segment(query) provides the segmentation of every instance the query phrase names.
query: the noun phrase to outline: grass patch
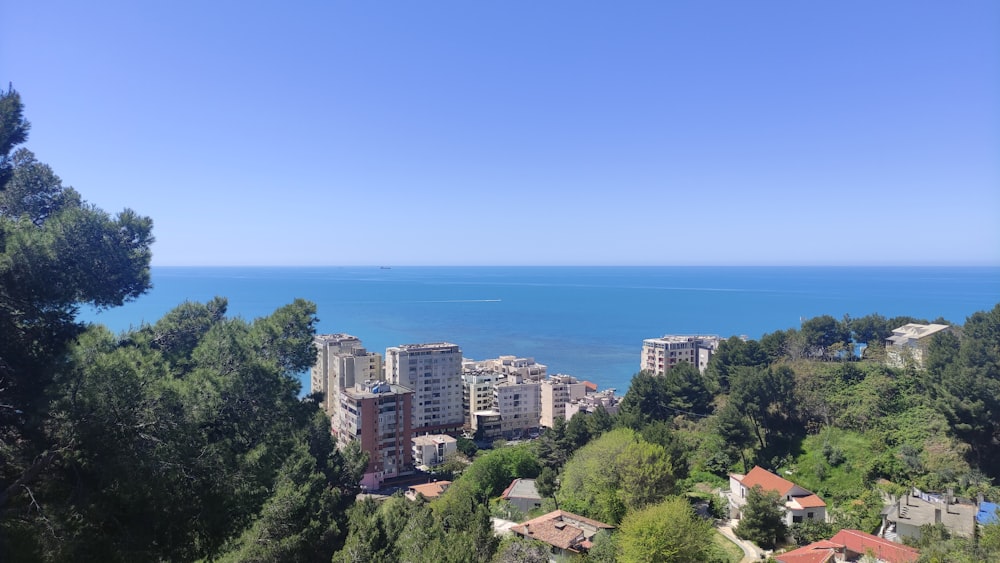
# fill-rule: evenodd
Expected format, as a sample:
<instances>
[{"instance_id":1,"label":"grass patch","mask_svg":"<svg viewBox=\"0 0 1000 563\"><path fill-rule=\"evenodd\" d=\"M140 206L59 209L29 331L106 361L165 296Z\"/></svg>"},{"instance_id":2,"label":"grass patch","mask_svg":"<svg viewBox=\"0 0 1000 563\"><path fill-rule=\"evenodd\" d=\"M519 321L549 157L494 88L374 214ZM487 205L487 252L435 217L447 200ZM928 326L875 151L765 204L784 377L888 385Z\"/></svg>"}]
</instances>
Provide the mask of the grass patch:
<instances>
[{"instance_id":1,"label":"grass patch","mask_svg":"<svg viewBox=\"0 0 1000 563\"><path fill-rule=\"evenodd\" d=\"M797 484L818 494L829 502L841 502L859 497L867 489L864 478L866 464L874 454L869 440L864 436L856 432L832 428L827 428L818 434L807 437L802 444L802 452L788 468L792 470L792 475L782 475Z\"/></svg>"},{"instance_id":2,"label":"grass patch","mask_svg":"<svg viewBox=\"0 0 1000 563\"><path fill-rule=\"evenodd\" d=\"M725 555L726 559L729 563L739 563L744 556L744 550L724 536L721 532L715 529L713 536L713 542L718 553Z\"/></svg>"}]
</instances>

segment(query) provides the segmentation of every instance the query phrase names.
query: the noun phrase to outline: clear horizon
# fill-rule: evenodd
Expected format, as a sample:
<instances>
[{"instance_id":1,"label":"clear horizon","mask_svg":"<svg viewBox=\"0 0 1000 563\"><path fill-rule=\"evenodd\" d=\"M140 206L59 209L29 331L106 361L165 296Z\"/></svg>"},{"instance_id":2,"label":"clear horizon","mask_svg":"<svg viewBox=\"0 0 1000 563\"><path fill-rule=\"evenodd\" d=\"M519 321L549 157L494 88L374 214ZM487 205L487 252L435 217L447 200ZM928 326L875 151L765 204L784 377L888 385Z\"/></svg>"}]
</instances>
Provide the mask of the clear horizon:
<instances>
[{"instance_id":1,"label":"clear horizon","mask_svg":"<svg viewBox=\"0 0 1000 563\"><path fill-rule=\"evenodd\" d=\"M111 213L130 207L154 220L154 266L518 265L995 267L1000 265L1000 5L992 0L945 3L904 0L826 4L718 2L546 3L377 3L306 2L283 7L229 2L152 4L110 0L87 4L58 0L45 3L9 3L0 22L0 80L21 92L31 129L26 147L90 202Z\"/></svg>"}]
</instances>

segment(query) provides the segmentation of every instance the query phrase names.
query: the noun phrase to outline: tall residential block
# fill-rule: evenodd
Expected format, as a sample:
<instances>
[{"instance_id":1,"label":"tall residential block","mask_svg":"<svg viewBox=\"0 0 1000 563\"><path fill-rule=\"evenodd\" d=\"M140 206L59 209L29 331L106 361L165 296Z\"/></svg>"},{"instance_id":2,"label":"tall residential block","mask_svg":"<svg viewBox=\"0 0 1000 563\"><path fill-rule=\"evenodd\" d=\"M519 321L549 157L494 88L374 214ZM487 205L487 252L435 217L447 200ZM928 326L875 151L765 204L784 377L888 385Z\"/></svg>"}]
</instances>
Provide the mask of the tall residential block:
<instances>
[{"instance_id":1,"label":"tall residential block","mask_svg":"<svg viewBox=\"0 0 1000 563\"><path fill-rule=\"evenodd\" d=\"M703 373L707 366L711 356L718 347L720 340L719 336L683 335L666 335L660 338L644 339L640 365L640 370L649 372L655 375L662 375L668 370L681 362L686 362L690 363Z\"/></svg>"},{"instance_id":2,"label":"tall residential block","mask_svg":"<svg viewBox=\"0 0 1000 563\"><path fill-rule=\"evenodd\" d=\"M317 361L311 371L311 391L324 393L322 408L333 421L336 417L340 402L339 393L343 390L353 388L357 382L383 379L381 354L367 352L358 338L347 334L323 334L314 337L314 344L317 350Z\"/></svg>"},{"instance_id":3,"label":"tall residential block","mask_svg":"<svg viewBox=\"0 0 1000 563\"><path fill-rule=\"evenodd\" d=\"M462 354L459 346L451 343L429 343L425 344L410 344L387 348L385 362L385 375L389 382L413 389L412 429L417 433L459 432L464 423L462 379Z\"/></svg>"},{"instance_id":4,"label":"tall residential block","mask_svg":"<svg viewBox=\"0 0 1000 563\"><path fill-rule=\"evenodd\" d=\"M495 411L495 403L494 388L499 382L506 381L506 376L500 372L468 368L462 372L463 390L463 407L464 427L474 432L478 430L478 423L476 413ZM499 416L498 412L494 413Z\"/></svg>"},{"instance_id":5,"label":"tall residential block","mask_svg":"<svg viewBox=\"0 0 1000 563\"><path fill-rule=\"evenodd\" d=\"M361 449L369 454L369 461L362 483L365 488L378 488L385 479L407 474L413 471L411 418L413 392L408 388L383 382L369 380L343 390L338 394L340 405L337 418L333 422L333 433L337 440L338 446L342 448L354 441L360 442Z\"/></svg>"},{"instance_id":6,"label":"tall residential block","mask_svg":"<svg viewBox=\"0 0 1000 563\"><path fill-rule=\"evenodd\" d=\"M494 386L494 392L496 409L500 416L500 430L502 435L516 437L529 429L538 428L541 415L540 383L536 381L523 381L518 377L512 376Z\"/></svg>"},{"instance_id":7,"label":"tall residential block","mask_svg":"<svg viewBox=\"0 0 1000 563\"><path fill-rule=\"evenodd\" d=\"M540 419L540 426L552 428L556 419L565 419L566 405L572 401L580 399L586 396L586 384L569 375L556 374L541 382L540 389L540 400L541 404Z\"/></svg>"}]
</instances>

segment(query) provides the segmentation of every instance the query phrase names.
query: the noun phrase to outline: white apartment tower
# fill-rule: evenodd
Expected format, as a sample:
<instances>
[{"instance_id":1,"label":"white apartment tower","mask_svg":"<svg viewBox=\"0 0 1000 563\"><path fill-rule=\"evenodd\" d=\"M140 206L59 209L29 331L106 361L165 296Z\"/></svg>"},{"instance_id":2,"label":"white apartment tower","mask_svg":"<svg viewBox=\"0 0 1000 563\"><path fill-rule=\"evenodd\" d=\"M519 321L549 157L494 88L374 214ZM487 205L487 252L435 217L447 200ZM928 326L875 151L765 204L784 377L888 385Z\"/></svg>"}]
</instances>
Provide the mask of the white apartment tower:
<instances>
[{"instance_id":1,"label":"white apartment tower","mask_svg":"<svg viewBox=\"0 0 1000 563\"><path fill-rule=\"evenodd\" d=\"M662 375L680 362L688 362L695 366L703 374L712 355L718 347L721 339L717 336L690 336L666 335L660 338L644 339L640 365L640 370L649 372L655 375Z\"/></svg>"},{"instance_id":2,"label":"white apartment tower","mask_svg":"<svg viewBox=\"0 0 1000 563\"><path fill-rule=\"evenodd\" d=\"M389 382L407 387L414 391L412 410L412 428L414 433L434 433L448 431L458 431L464 423L462 378L462 354L459 346L451 343L429 343L425 344L410 344L387 348L385 362L385 376Z\"/></svg>"},{"instance_id":3,"label":"white apartment tower","mask_svg":"<svg viewBox=\"0 0 1000 563\"><path fill-rule=\"evenodd\" d=\"M382 380L382 359L379 353L368 353L358 338L347 334L324 334L313 337L317 352L317 361L311 371L311 392L324 392L322 408L334 422L340 405L339 394L345 390L354 388L356 384L368 380Z\"/></svg>"}]
</instances>

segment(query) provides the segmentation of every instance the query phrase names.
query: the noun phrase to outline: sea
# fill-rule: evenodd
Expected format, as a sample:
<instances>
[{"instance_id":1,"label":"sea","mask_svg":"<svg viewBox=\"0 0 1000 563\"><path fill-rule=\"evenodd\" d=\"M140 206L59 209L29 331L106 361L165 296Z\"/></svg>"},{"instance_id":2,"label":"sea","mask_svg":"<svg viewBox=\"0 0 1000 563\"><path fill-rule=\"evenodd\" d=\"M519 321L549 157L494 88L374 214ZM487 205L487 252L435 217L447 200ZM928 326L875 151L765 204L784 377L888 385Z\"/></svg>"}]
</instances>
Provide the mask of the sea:
<instances>
[{"instance_id":1,"label":"sea","mask_svg":"<svg viewBox=\"0 0 1000 563\"><path fill-rule=\"evenodd\" d=\"M412 343L447 342L459 344L466 358L483 359L506 355L529 357L548 366L549 374L566 373L624 394L639 366L642 340L669 334L696 334L758 338L768 332L799 327L802 320L821 315L860 317L875 312L887 317L905 315L932 320L940 317L961 325L974 312L989 310L1000 302L1000 267L400 267L374 266L366 267L152 267L152 290L124 306L106 310L81 310L81 318L120 332L153 322L184 301L203 302L219 295L228 298L230 315L250 320L267 314L299 297L316 303L319 333L348 333L359 337L369 351L384 352L386 347ZM308 391L308 374L300 374L304 392Z\"/></svg>"}]
</instances>

